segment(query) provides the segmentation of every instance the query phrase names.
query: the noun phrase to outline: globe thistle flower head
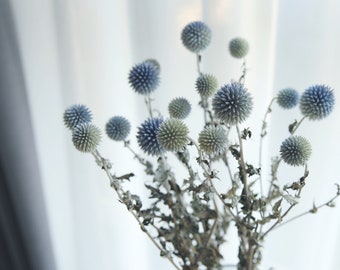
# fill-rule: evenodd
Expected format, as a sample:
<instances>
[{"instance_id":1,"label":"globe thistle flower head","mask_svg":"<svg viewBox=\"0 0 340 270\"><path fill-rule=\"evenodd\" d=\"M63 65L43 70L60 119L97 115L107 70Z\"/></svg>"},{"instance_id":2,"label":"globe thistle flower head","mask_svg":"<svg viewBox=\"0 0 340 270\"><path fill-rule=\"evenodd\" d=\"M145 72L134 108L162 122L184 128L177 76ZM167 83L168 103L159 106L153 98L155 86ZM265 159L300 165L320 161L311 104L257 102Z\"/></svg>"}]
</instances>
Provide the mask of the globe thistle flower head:
<instances>
[{"instance_id":1,"label":"globe thistle flower head","mask_svg":"<svg viewBox=\"0 0 340 270\"><path fill-rule=\"evenodd\" d=\"M229 44L229 51L232 56L236 58L244 58L247 54L249 50L249 45L247 41L245 39L241 38L235 38L231 40Z\"/></svg>"},{"instance_id":2,"label":"globe thistle flower head","mask_svg":"<svg viewBox=\"0 0 340 270\"><path fill-rule=\"evenodd\" d=\"M90 123L83 123L78 125L73 129L72 138L73 143L76 149L82 152L91 152L95 150L99 144L101 139L101 133L98 127Z\"/></svg>"},{"instance_id":3,"label":"globe thistle flower head","mask_svg":"<svg viewBox=\"0 0 340 270\"><path fill-rule=\"evenodd\" d=\"M222 127L218 126L208 126L203 129L200 133L198 139L200 149L209 154L217 154L221 153L226 149L226 145L227 137L225 131Z\"/></svg>"},{"instance_id":4,"label":"globe thistle flower head","mask_svg":"<svg viewBox=\"0 0 340 270\"><path fill-rule=\"evenodd\" d=\"M302 95L300 101L300 109L302 114L311 120L320 120L324 118L330 114L334 108L335 100L334 96L333 91L330 87L323 85L315 85L308 88Z\"/></svg>"},{"instance_id":5,"label":"globe thistle flower head","mask_svg":"<svg viewBox=\"0 0 340 270\"><path fill-rule=\"evenodd\" d=\"M171 118L163 122L158 131L157 138L158 141L160 145L161 145L167 150L175 152L179 151L185 147L188 141L187 136L189 132L189 131L186 125L181 121L175 118Z\"/></svg>"},{"instance_id":6,"label":"globe thistle flower head","mask_svg":"<svg viewBox=\"0 0 340 270\"><path fill-rule=\"evenodd\" d=\"M284 109L289 109L293 108L298 104L299 96L298 92L294 89L290 88L286 88L281 90L280 90L277 96L277 102L280 107Z\"/></svg>"},{"instance_id":7,"label":"globe thistle flower head","mask_svg":"<svg viewBox=\"0 0 340 270\"><path fill-rule=\"evenodd\" d=\"M111 118L110 118L105 127L106 134L107 134L110 139L117 141L124 141L130 132L131 126L128 120L125 118L121 116L115 116Z\"/></svg>"},{"instance_id":8,"label":"globe thistle flower head","mask_svg":"<svg viewBox=\"0 0 340 270\"><path fill-rule=\"evenodd\" d=\"M72 129L78 125L79 124L90 122L92 121L92 116L91 112L87 106L79 104L75 104L67 108L64 112L63 117L64 123L68 128Z\"/></svg>"},{"instance_id":9,"label":"globe thistle flower head","mask_svg":"<svg viewBox=\"0 0 340 270\"><path fill-rule=\"evenodd\" d=\"M182 31L181 36L182 42L185 47L192 52L197 53L203 50L210 44L211 38L211 31L209 27L204 23L200 21L195 21L186 25Z\"/></svg>"},{"instance_id":10,"label":"globe thistle flower head","mask_svg":"<svg viewBox=\"0 0 340 270\"><path fill-rule=\"evenodd\" d=\"M157 87L159 83L159 70L157 66L149 61L145 61L141 63L136 65L130 70L128 79L131 86L135 91L136 92L143 95L146 95L154 91Z\"/></svg>"},{"instance_id":11,"label":"globe thistle flower head","mask_svg":"<svg viewBox=\"0 0 340 270\"><path fill-rule=\"evenodd\" d=\"M163 118L150 118L141 124L141 125L138 129L137 136L137 140L138 144L143 151L147 154L153 156L161 155L165 150L164 149L158 142L157 139L157 133L159 129L159 128L163 122Z\"/></svg>"},{"instance_id":12,"label":"globe thistle flower head","mask_svg":"<svg viewBox=\"0 0 340 270\"><path fill-rule=\"evenodd\" d=\"M242 122L250 115L253 105L251 96L247 89L241 83L235 82L230 83L232 84L227 84L217 91L212 101L212 104L215 115L221 120L230 125L236 125Z\"/></svg>"},{"instance_id":13,"label":"globe thistle flower head","mask_svg":"<svg viewBox=\"0 0 340 270\"><path fill-rule=\"evenodd\" d=\"M216 77L212 75L208 74L202 74L197 78L196 83L196 89L200 96L204 98L207 98L211 96L216 92L218 85L218 83Z\"/></svg>"},{"instance_id":14,"label":"globe thistle flower head","mask_svg":"<svg viewBox=\"0 0 340 270\"><path fill-rule=\"evenodd\" d=\"M281 145L280 149L280 153L283 160L288 164L294 166L301 166L305 164L307 162L311 155L312 150L311 145L307 139L301 136L294 136L287 138Z\"/></svg>"},{"instance_id":15,"label":"globe thistle flower head","mask_svg":"<svg viewBox=\"0 0 340 270\"><path fill-rule=\"evenodd\" d=\"M183 98L175 98L169 103L168 110L171 117L179 119L183 119L187 117L190 113L191 111L191 106L187 99Z\"/></svg>"}]
</instances>

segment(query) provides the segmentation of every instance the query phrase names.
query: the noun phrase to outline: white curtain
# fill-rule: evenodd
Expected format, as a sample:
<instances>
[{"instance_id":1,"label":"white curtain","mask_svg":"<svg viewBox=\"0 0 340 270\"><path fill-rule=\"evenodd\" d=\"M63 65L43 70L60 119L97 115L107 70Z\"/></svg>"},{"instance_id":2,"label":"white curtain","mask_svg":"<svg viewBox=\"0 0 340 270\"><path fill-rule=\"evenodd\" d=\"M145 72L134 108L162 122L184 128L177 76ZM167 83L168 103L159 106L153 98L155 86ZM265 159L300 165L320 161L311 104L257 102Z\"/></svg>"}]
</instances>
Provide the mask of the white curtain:
<instances>
[{"instance_id":1,"label":"white curtain","mask_svg":"<svg viewBox=\"0 0 340 270\"><path fill-rule=\"evenodd\" d=\"M147 116L143 98L134 93L127 81L128 72L133 65L149 58L156 58L161 65L161 85L154 94L155 104L165 116L169 99L180 96L189 98L194 108L189 120L193 138L202 125L196 120L199 113L194 85L197 74L195 55L186 50L181 43L180 34L183 27L191 21L201 20L207 23L213 31L212 44L203 54L203 71L216 75L221 86L239 77L241 63L228 55L228 41L237 36L245 37L250 44L246 85L253 94L255 104L253 114L244 126L252 129L254 136L252 143L257 144L261 121L268 103L277 91L285 87L293 87L301 92L313 84L326 84L335 89L335 98L339 98L340 80L338 69L340 57L340 2L333 0L284 0L201 0L63 0L11 0L16 23L32 115L50 227L58 270L159 269L172 269L171 265L161 257L117 198L104 174L89 155L84 155L74 149L69 132L63 125L62 114L66 107L75 103L87 104L92 110L95 123L103 129L106 121L113 115L123 115L131 121L133 142L136 128ZM340 264L339 208L331 209L326 208L277 230L266 240L262 270L273 266L277 270L296 269L323 270L336 270ZM305 122L299 132L309 138L313 146L313 155L310 164L311 173L299 204L293 214L298 214L331 197L335 192L334 182L339 182L338 169L340 147L338 143L340 132L337 123L340 111L337 105L334 111L328 118L319 122ZM287 135L287 124L300 117L299 110L287 113L274 107L269 135L265 140L267 159L277 153L280 143ZM133 171L137 174L142 171L123 146L104 138L99 150L114 163L114 170L118 175ZM235 235L226 248L225 263L236 263ZM143 178L135 177L128 187L143 195ZM302 174L298 169L287 173L287 166L281 174L283 181L290 182L289 176ZM249 159L258 155L249 153ZM136 142L131 145L137 150Z\"/></svg>"}]
</instances>

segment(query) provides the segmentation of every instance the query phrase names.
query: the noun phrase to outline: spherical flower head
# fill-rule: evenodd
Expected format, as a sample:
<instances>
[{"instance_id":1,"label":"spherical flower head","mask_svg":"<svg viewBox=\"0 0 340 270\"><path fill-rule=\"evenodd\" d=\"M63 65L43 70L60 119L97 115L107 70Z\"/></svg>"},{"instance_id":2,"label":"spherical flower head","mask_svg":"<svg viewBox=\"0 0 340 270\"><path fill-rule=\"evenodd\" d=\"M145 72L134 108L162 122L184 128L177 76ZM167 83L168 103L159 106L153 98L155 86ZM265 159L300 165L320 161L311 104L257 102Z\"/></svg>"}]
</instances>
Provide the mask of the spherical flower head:
<instances>
[{"instance_id":1,"label":"spherical flower head","mask_svg":"<svg viewBox=\"0 0 340 270\"><path fill-rule=\"evenodd\" d=\"M92 116L91 112L87 106L78 104L76 104L71 106L66 109L63 115L64 124L69 128L72 129L78 125L78 124L90 122L92 121Z\"/></svg>"},{"instance_id":2,"label":"spherical flower head","mask_svg":"<svg viewBox=\"0 0 340 270\"><path fill-rule=\"evenodd\" d=\"M236 58L244 58L247 54L249 50L249 45L247 41L245 39L241 38L235 38L231 40L229 44L229 50L231 55Z\"/></svg>"},{"instance_id":3,"label":"spherical flower head","mask_svg":"<svg viewBox=\"0 0 340 270\"><path fill-rule=\"evenodd\" d=\"M91 152L95 150L99 144L101 139L101 133L98 127L90 123L83 123L78 125L73 129L72 138L73 143L76 149L82 152Z\"/></svg>"},{"instance_id":4,"label":"spherical flower head","mask_svg":"<svg viewBox=\"0 0 340 270\"><path fill-rule=\"evenodd\" d=\"M141 63L134 66L130 71L128 79L130 84L135 91L136 92L143 95L146 95L154 91L157 87L159 83L159 70L155 64L147 61L145 61Z\"/></svg>"},{"instance_id":5,"label":"spherical flower head","mask_svg":"<svg viewBox=\"0 0 340 270\"><path fill-rule=\"evenodd\" d=\"M191 111L191 106L187 99L183 98L175 98L169 103L168 110L171 117L179 119L183 119L187 117L190 113Z\"/></svg>"},{"instance_id":6,"label":"spherical flower head","mask_svg":"<svg viewBox=\"0 0 340 270\"><path fill-rule=\"evenodd\" d=\"M159 128L163 122L163 118L152 118L148 119L143 123L141 125L138 129L137 136L137 141L140 147L143 151L149 155L153 156L157 156L162 154L164 152L164 148L158 143L157 138L157 133L159 129Z\"/></svg>"},{"instance_id":7,"label":"spherical flower head","mask_svg":"<svg viewBox=\"0 0 340 270\"><path fill-rule=\"evenodd\" d=\"M196 21L190 23L186 25L182 31L181 36L182 42L185 47L192 52L197 53L203 50L210 44L211 38L211 31L209 27L204 23L200 21Z\"/></svg>"},{"instance_id":8,"label":"spherical flower head","mask_svg":"<svg viewBox=\"0 0 340 270\"><path fill-rule=\"evenodd\" d=\"M218 126L206 126L200 133L198 139L200 149L209 154L217 154L223 152L226 148L226 144L227 138L225 130L222 127Z\"/></svg>"},{"instance_id":9,"label":"spherical flower head","mask_svg":"<svg viewBox=\"0 0 340 270\"><path fill-rule=\"evenodd\" d=\"M334 108L335 100L334 96L333 91L330 87L323 85L315 85L308 88L302 95L300 101L300 109L302 114L311 120L320 120L324 118L330 114Z\"/></svg>"},{"instance_id":10,"label":"spherical flower head","mask_svg":"<svg viewBox=\"0 0 340 270\"><path fill-rule=\"evenodd\" d=\"M173 118L172 118L165 121L164 122L160 127L158 131L157 138L158 141L160 145L161 145L167 150L175 152L182 150L186 145L188 141L187 136L189 132L189 131L186 125L181 121L177 119Z\"/></svg>"},{"instance_id":11,"label":"spherical flower head","mask_svg":"<svg viewBox=\"0 0 340 270\"><path fill-rule=\"evenodd\" d=\"M244 121L250 114L253 106L252 99L250 94L245 87L240 83L234 82L224 86L218 90L214 97L212 101L213 109L216 116L227 124L236 125Z\"/></svg>"},{"instance_id":12,"label":"spherical flower head","mask_svg":"<svg viewBox=\"0 0 340 270\"><path fill-rule=\"evenodd\" d=\"M105 131L109 138L116 141L124 141L130 132L131 126L128 120L125 118L121 116L115 116L111 118L110 118L108 122L106 124Z\"/></svg>"},{"instance_id":13,"label":"spherical flower head","mask_svg":"<svg viewBox=\"0 0 340 270\"><path fill-rule=\"evenodd\" d=\"M218 83L216 77L212 75L208 74L202 74L197 78L196 83L196 89L200 96L204 98L207 98L211 96L216 92L218 85Z\"/></svg>"},{"instance_id":14,"label":"spherical flower head","mask_svg":"<svg viewBox=\"0 0 340 270\"><path fill-rule=\"evenodd\" d=\"M277 102L281 108L285 109L289 109L293 108L297 105L299 100L299 96L298 92L294 89L290 88L287 88L280 90L277 96Z\"/></svg>"},{"instance_id":15,"label":"spherical flower head","mask_svg":"<svg viewBox=\"0 0 340 270\"><path fill-rule=\"evenodd\" d=\"M293 136L288 138L281 144L280 151L282 159L288 164L294 166L301 166L305 164L307 162L311 155L311 151L312 151L311 145L307 139L301 136Z\"/></svg>"}]
</instances>

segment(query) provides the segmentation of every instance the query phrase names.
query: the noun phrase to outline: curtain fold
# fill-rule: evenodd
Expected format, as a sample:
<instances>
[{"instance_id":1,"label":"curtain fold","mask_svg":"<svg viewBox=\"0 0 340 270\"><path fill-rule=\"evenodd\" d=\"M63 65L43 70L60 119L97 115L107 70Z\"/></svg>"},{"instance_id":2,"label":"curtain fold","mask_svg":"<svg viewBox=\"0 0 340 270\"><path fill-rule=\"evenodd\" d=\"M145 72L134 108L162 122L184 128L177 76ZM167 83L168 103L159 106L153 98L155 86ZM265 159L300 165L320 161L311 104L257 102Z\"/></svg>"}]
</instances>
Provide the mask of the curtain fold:
<instances>
[{"instance_id":1,"label":"curtain fold","mask_svg":"<svg viewBox=\"0 0 340 270\"><path fill-rule=\"evenodd\" d=\"M35 146L32 129L25 84L14 24L9 1L1 0L0 5L0 89L1 93L0 106L0 140L1 144L0 159L0 247L0 269L27 270L51 270L55 269L54 259L52 251L44 201Z\"/></svg>"}]
</instances>

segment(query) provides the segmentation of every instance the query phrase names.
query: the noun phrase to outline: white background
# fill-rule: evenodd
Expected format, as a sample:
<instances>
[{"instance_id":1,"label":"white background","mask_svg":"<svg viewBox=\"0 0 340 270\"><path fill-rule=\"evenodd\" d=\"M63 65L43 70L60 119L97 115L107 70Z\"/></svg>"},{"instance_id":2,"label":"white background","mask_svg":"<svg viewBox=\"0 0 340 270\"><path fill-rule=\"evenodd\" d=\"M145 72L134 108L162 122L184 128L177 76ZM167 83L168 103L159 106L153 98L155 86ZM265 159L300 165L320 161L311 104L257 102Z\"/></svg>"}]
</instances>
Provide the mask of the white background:
<instances>
[{"instance_id":1,"label":"white background","mask_svg":"<svg viewBox=\"0 0 340 270\"><path fill-rule=\"evenodd\" d=\"M253 129L254 138L249 144L249 159L257 158L256 148L259 129L265 108L276 92L285 87L293 87L301 92L313 84L327 84L333 88L337 100L340 87L339 66L340 26L340 2L328 0L257 0L200 1L194 0L146 0L142 1L106 0L12 0L33 120L54 251L59 270L160 269L172 269L170 263L158 257L158 252L138 228L133 219L119 202L103 173L95 164L91 156L82 154L73 148L69 132L62 124L62 113L66 107L75 103L87 104L92 110L95 124L103 128L108 118L114 115L123 115L132 122L131 141L135 136L136 128L147 116L143 98L132 91L127 82L128 72L133 65L149 58L156 58L161 64L161 85L154 94L155 104L165 116L168 102L177 95L187 97L193 105L193 113L187 121L191 126L191 137L197 137L201 124L194 84L197 75L195 57L181 45L180 34L185 25L194 20L201 20L207 23L213 31L212 45L203 53L203 71L214 74L221 85L239 77L241 62L230 57L227 48L228 41L237 36L245 37L250 44L246 85L253 95L255 104L253 114L244 126ZM274 231L266 241L262 270L273 266L279 270L310 269L339 270L340 234L340 209L336 208L321 211ZM319 122L304 122L298 133L307 137L313 145L313 153L310 163L311 174L303 194L303 199L292 215L308 210L314 201L319 204L335 194L334 182L340 182L338 170L340 147L338 142L340 135L338 124L340 110L337 106L329 117ZM266 160L278 152L280 142L288 136L287 125L301 116L297 108L289 113L274 106L269 135L266 139ZM142 174L138 165L121 145L104 138L99 151L112 160L117 175L132 171ZM280 175L283 184L301 175L301 169L293 170L283 165ZM235 235L226 248L226 263L236 263ZM130 187L142 193L144 179L136 177Z\"/></svg>"}]
</instances>

